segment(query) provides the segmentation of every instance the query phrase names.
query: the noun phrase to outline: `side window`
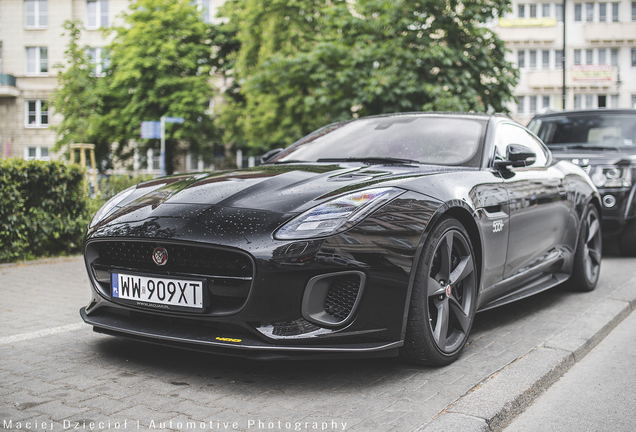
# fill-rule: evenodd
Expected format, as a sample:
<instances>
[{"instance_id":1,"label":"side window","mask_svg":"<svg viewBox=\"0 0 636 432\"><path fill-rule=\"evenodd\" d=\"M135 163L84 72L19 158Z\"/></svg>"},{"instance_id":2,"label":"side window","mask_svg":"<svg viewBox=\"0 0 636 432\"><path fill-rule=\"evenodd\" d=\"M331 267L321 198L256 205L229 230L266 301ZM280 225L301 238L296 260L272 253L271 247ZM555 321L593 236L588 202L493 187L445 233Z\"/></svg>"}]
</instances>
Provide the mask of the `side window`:
<instances>
[{"instance_id":1,"label":"side window","mask_svg":"<svg viewBox=\"0 0 636 432\"><path fill-rule=\"evenodd\" d=\"M506 149L509 144L521 144L533 150L537 154L536 162L530 166L537 167L541 167L546 165L547 161L547 156L543 147L534 137L521 127L507 123L502 123L497 128L495 138L496 158L500 157L505 157L506 153Z\"/></svg>"}]
</instances>

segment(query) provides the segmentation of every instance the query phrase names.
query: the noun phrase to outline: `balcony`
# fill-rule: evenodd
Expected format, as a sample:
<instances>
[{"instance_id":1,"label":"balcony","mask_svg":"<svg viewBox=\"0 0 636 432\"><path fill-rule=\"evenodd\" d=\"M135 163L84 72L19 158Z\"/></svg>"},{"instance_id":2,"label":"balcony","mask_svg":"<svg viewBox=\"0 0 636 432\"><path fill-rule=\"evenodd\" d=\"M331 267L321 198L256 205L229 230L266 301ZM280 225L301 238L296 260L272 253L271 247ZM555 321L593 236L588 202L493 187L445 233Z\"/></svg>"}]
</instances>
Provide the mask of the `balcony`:
<instances>
[{"instance_id":1,"label":"balcony","mask_svg":"<svg viewBox=\"0 0 636 432\"><path fill-rule=\"evenodd\" d=\"M8 74L0 74L0 98L5 97L19 97L19 91L16 86L16 77L12 75Z\"/></svg>"},{"instance_id":2,"label":"balcony","mask_svg":"<svg viewBox=\"0 0 636 432\"><path fill-rule=\"evenodd\" d=\"M584 29L585 41L594 43L611 42L619 44L624 43L632 43L636 37L636 22L613 22L611 23L586 23Z\"/></svg>"}]
</instances>

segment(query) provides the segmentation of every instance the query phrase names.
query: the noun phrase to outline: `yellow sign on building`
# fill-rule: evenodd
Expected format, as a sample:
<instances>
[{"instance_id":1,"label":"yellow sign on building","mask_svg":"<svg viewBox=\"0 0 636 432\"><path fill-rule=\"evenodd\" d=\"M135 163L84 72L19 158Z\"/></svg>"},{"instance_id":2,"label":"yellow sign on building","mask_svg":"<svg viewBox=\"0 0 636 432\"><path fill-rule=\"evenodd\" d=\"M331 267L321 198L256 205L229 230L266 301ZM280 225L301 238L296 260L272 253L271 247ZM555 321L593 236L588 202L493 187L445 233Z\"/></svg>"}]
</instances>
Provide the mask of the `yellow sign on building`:
<instances>
[{"instance_id":1,"label":"yellow sign on building","mask_svg":"<svg viewBox=\"0 0 636 432\"><path fill-rule=\"evenodd\" d=\"M521 18L515 19L499 18L499 26L502 27L553 27L557 25L557 21L556 18L551 18L548 17L544 18Z\"/></svg>"}]
</instances>

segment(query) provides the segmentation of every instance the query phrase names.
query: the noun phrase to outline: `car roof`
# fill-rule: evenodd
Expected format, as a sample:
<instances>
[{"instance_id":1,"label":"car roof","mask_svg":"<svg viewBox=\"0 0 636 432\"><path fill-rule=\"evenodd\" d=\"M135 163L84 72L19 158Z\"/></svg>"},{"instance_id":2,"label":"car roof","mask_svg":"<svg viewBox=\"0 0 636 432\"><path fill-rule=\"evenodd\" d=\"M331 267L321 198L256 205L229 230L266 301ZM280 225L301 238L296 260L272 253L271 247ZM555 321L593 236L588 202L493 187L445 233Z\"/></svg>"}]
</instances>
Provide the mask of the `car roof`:
<instances>
[{"instance_id":1,"label":"car roof","mask_svg":"<svg viewBox=\"0 0 636 432\"><path fill-rule=\"evenodd\" d=\"M535 118L539 118L554 117L571 115L592 116L597 116L601 114L606 115L627 114L631 114L636 115L636 109L602 109L582 110L554 111L535 115L534 119Z\"/></svg>"}]
</instances>

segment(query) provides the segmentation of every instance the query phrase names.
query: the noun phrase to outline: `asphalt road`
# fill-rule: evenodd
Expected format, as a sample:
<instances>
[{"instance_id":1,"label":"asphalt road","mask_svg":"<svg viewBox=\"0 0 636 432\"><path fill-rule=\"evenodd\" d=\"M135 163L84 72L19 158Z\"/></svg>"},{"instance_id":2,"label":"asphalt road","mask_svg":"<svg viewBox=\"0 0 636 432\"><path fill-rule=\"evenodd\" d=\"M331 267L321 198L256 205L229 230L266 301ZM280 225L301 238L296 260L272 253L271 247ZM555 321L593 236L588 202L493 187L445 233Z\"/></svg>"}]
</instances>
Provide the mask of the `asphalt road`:
<instances>
[{"instance_id":1,"label":"asphalt road","mask_svg":"<svg viewBox=\"0 0 636 432\"><path fill-rule=\"evenodd\" d=\"M632 432L635 428L636 412L636 390L634 386L636 382L636 312L632 314L620 324L596 347L584 358L576 364L504 430L507 432L564 432L595 431Z\"/></svg>"},{"instance_id":2,"label":"asphalt road","mask_svg":"<svg viewBox=\"0 0 636 432\"><path fill-rule=\"evenodd\" d=\"M534 394L553 382L629 313L636 302L636 260L616 257L604 259L600 283L595 291L583 294L554 289L528 299L478 315L467 347L458 361L444 368L417 368L394 360L263 362L229 359L212 355L136 343L95 333L79 319L78 309L89 300L88 280L80 257L18 265L0 265L0 427L9 430L54 431L81 430L261 431L312 430L392 431L447 430L445 424L461 424L456 430L500 430L533 399L524 388L530 386Z\"/></svg>"}]
</instances>

